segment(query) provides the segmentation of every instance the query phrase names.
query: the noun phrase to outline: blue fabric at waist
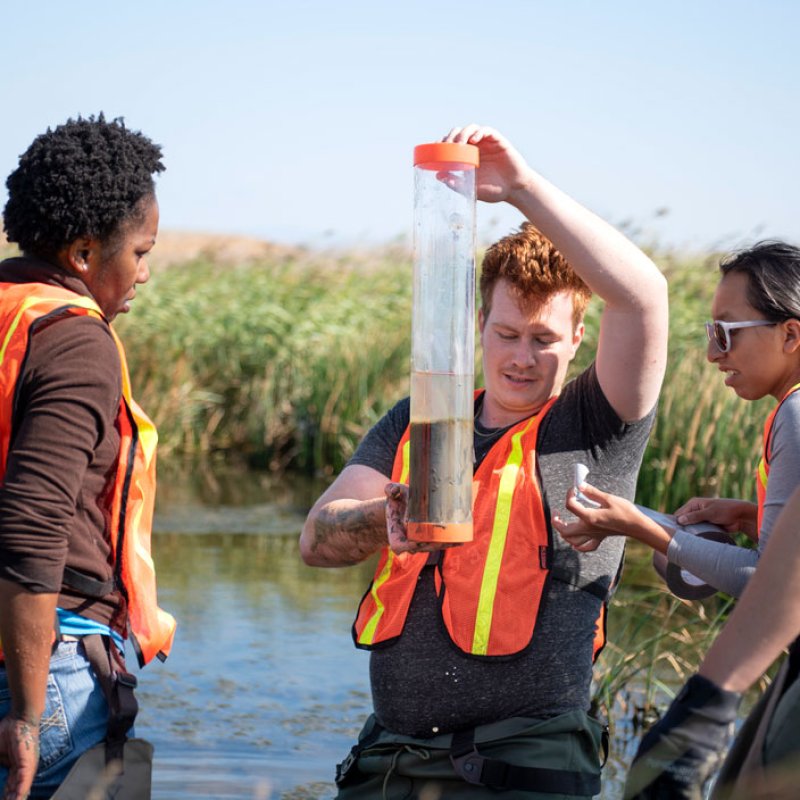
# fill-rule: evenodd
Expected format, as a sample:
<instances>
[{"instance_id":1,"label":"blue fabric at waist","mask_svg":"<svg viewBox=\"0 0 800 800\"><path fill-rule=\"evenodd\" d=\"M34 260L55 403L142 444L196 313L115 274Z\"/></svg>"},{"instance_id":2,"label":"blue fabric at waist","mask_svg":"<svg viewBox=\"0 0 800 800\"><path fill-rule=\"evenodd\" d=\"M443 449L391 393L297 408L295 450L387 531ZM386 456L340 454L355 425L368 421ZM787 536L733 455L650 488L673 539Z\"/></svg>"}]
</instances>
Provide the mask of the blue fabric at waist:
<instances>
[{"instance_id":1,"label":"blue fabric at waist","mask_svg":"<svg viewBox=\"0 0 800 800\"><path fill-rule=\"evenodd\" d=\"M95 621L79 615L75 613L61 608L57 608L57 615L60 631L64 635L76 636L78 637L93 633L110 636L121 652L124 652L124 641L121 635L107 626Z\"/></svg>"}]
</instances>

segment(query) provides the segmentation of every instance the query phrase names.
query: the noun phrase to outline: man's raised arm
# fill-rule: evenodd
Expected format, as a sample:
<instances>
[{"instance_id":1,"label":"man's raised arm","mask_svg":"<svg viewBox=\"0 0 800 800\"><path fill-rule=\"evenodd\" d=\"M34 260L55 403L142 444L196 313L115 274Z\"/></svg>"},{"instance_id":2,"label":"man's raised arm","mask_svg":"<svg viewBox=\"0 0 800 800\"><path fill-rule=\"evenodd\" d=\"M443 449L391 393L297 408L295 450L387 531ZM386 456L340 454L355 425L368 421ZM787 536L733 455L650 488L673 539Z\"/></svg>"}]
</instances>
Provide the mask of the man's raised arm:
<instances>
[{"instance_id":1,"label":"man's raised arm","mask_svg":"<svg viewBox=\"0 0 800 800\"><path fill-rule=\"evenodd\" d=\"M477 198L489 202L506 201L523 213L556 247L585 282L605 303L601 324L596 362L598 378L605 395L619 416L626 421L637 421L650 411L657 400L666 367L668 322L668 301L667 282L651 259L617 230L564 193L533 170L505 137L492 128L471 125L451 130L446 140L478 145L480 152L480 165L477 176Z\"/></svg>"}]
</instances>

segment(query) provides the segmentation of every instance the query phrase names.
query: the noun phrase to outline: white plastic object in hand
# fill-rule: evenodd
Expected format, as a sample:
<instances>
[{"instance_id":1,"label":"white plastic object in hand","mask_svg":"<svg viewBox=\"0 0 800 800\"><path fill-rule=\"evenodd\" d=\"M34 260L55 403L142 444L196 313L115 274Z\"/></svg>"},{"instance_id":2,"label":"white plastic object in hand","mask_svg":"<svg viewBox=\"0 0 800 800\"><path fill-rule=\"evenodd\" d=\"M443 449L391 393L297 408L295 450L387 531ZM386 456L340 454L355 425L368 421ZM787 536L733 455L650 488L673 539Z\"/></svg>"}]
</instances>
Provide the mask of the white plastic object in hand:
<instances>
[{"instance_id":1,"label":"white plastic object in hand","mask_svg":"<svg viewBox=\"0 0 800 800\"><path fill-rule=\"evenodd\" d=\"M586 497L580 490L580 485L584 483L589 473L588 467L581 463L574 464L574 482L575 496L576 500L586 507L593 509L600 508L600 504Z\"/></svg>"}]
</instances>

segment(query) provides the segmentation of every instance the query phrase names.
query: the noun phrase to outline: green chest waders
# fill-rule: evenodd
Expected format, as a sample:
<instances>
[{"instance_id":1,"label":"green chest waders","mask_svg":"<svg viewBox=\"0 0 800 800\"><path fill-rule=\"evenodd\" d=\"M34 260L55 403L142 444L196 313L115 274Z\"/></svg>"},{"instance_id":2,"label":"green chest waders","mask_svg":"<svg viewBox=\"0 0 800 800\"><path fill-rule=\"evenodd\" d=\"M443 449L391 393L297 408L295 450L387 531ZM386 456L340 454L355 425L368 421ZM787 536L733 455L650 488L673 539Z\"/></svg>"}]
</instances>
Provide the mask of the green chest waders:
<instances>
[{"instance_id":1,"label":"green chest waders","mask_svg":"<svg viewBox=\"0 0 800 800\"><path fill-rule=\"evenodd\" d=\"M395 734L383 728L372 715L368 720L358 742L337 769L336 780L342 798L359 799L374 795L362 790L378 781L386 790L396 779L412 792L421 786L443 781L449 786L455 783L467 791L467 784L474 788L485 787L489 795L499 791L529 794L533 797L590 797L600 792L601 753L607 755L607 730L584 712L574 711L548 718L535 719L515 718L464 731L423 739Z\"/></svg>"},{"instance_id":2,"label":"green chest waders","mask_svg":"<svg viewBox=\"0 0 800 800\"><path fill-rule=\"evenodd\" d=\"M516 789L566 795L583 796L600 794L601 786L600 776L576 771L535 767L518 766L496 758L490 758L480 754L476 746L473 729L454 733L450 753L450 759L456 773L467 783L503 790Z\"/></svg>"}]
</instances>

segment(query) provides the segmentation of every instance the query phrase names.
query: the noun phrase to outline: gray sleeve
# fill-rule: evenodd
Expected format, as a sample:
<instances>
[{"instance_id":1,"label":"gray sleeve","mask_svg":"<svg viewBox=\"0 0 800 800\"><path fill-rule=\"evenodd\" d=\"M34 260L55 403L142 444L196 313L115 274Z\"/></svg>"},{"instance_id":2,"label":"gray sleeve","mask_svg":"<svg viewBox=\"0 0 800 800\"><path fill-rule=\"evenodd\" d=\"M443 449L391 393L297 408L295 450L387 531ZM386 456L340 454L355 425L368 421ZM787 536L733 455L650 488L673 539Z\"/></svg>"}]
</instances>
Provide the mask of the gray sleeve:
<instances>
[{"instance_id":1,"label":"gray sleeve","mask_svg":"<svg viewBox=\"0 0 800 800\"><path fill-rule=\"evenodd\" d=\"M410 399L406 398L400 401L381 418L370 430L358 446L355 452L348 462L348 466L353 465L360 465L367 466L386 476L387 480L391 477L396 451L400 441L409 423L410 417Z\"/></svg>"},{"instance_id":2,"label":"gray sleeve","mask_svg":"<svg viewBox=\"0 0 800 800\"><path fill-rule=\"evenodd\" d=\"M783 402L775 417L772 434L772 448L768 481L762 521L759 536L759 551L763 552L778 516L791 495L800 484L800 392L795 392Z\"/></svg>"},{"instance_id":3,"label":"gray sleeve","mask_svg":"<svg viewBox=\"0 0 800 800\"><path fill-rule=\"evenodd\" d=\"M564 503L574 477L574 463L579 462L589 467L589 482L600 489L633 500L638 472L656 412L654 408L641 420L629 424L621 420L603 393L596 376L596 369L592 366L565 386L560 398L544 418L537 442L537 452L546 505L550 513L569 518ZM596 551L579 554L554 531L554 564L561 572L579 576L587 584L598 580L607 589L617 572L624 548L624 537L607 537Z\"/></svg>"},{"instance_id":4,"label":"gray sleeve","mask_svg":"<svg viewBox=\"0 0 800 800\"><path fill-rule=\"evenodd\" d=\"M669 544L667 556L669 561L676 564L717 589L735 597L740 596L757 566L759 554L756 550L703 539L687 532L677 530Z\"/></svg>"},{"instance_id":5,"label":"gray sleeve","mask_svg":"<svg viewBox=\"0 0 800 800\"><path fill-rule=\"evenodd\" d=\"M740 596L757 566L760 554L766 545L777 517L793 492L800 484L800 392L796 392L786 399L776 414L772 434L772 450L769 475L762 522L757 550L733 546L701 539L685 532L677 531L669 546L667 555L669 560L715 587L735 597Z\"/></svg>"}]
</instances>

